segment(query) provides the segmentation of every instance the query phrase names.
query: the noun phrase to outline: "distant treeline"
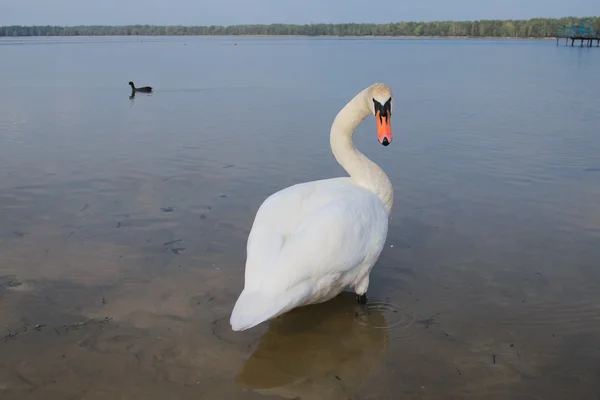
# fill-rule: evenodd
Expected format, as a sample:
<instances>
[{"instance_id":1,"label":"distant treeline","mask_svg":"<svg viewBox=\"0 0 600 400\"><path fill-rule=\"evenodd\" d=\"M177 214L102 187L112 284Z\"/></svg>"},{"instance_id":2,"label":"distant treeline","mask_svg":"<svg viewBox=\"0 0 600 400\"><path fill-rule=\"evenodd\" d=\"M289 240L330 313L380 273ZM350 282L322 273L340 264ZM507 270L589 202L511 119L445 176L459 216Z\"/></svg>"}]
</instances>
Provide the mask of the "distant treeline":
<instances>
[{"instance_id":1,"label":"distant treeline","mask_svg":"<svg viewBox=\"0 0 600 400\"><path fill-rule=\"evenodd\" d=\"M384 24L323 24L295 25L281 24L259 25L209 26L162 26L142 25L120 26L4 26L0 27L0 37L39 36L127 36L131 35L152 36L201 35L294 35L317 36L430 36L453 37L510 37L523 38L532 37L541 38L554 36L559 26L578 24L581 19L576 17L567 17L558 19L538 18L527 20L488 20L470 21L404 22ZM597 31L600 31L600 17L585 18L590 21Z\"/></svg>"}]
</instances>

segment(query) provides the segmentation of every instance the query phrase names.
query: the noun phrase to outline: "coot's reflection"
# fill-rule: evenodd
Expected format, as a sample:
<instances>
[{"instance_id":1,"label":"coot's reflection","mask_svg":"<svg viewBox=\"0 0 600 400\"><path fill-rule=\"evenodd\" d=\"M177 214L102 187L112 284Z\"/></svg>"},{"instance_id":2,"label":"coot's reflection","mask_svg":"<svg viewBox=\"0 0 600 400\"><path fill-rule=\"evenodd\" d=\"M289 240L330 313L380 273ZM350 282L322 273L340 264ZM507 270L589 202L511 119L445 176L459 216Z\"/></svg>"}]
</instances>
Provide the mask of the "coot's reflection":
<instances>
[{"instance_id":1,"label":"coot's reflection","mask_svg":"<svg viewBox=\"0 0 600 400\"><path fill-rule=\"evenodd\" d=\"M356 303L354 294L344 292L333 300L317 305L296 309L270 322L268 330L260 340L257 348L238 373L237 380L239 384L266 395L278 395L289 399L300 398L307 400L332 400L353 398L352 393L381 361L387 347L387 330L384 316L380 311L370 310L367 316L363 315L359 324L357 314L365 314L364 308Z\"/></svg>"}]
</instances>

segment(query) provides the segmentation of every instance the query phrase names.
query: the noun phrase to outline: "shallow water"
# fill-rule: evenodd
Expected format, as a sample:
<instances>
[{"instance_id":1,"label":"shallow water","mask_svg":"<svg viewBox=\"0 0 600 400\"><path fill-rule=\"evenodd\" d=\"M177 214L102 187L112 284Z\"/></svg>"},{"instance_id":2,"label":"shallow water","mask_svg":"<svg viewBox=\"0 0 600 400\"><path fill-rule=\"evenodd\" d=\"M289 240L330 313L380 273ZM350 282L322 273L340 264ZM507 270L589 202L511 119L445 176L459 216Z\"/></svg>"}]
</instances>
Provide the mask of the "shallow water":
<instances>
[{"instance_id":1,"label":"shallow water","mask_svg":"<svg viewBox=\"0 0 600 400\"><path fill-rule=\"evenodd\" d=\"M328 399L584 399L600 397L600 269L600 196L599 80L590 79L600 62L599 49L555 47L552 41L510 41L266 38L181 38L121 38L1 39L0 110L0 324L6 327L0 347L0 397L8 399ZM388 172L396 191L387 245L371 276L369 309L360 308L349 293L322 305L300 309L244 333L231 332L227 319L242 285L246 237L258 206L270 193L297 182L344 174L328 149L328 130L337 111L357 92L377 80L389 84L395 92L394 141L386 149L376 143L374 121L368 118L355 134L356 145ZM130 97L128 81L155 87L155 94Z\"/></svg>"}]
</instances>

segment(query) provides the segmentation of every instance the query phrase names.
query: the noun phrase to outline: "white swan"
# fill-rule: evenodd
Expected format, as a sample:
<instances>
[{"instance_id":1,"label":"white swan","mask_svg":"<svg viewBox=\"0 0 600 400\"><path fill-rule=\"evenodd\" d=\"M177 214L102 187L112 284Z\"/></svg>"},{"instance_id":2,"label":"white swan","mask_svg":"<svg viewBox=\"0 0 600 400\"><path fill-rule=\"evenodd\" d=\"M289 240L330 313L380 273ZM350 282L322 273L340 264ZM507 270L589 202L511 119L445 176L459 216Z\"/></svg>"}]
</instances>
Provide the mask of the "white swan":
<instances>
[{"instance_id":1,"label":"white swan","mask_svg":"<svg viewBox=\"0 0 600 400\"><path fill-rule=\"evenodd\" d=\"M331 127L330 142L335 159L351 176L300 183L274 193L265 200L257 212L247 243L247 257L245 269L245 285L232 311L230 322L233 331L243 331L282 314L296 307L323 302L332 299L348 287L353 288L360 302L365 302L370 272L383 249L388 229L388 220L393 201L393 187L388 177L382 169L356 149L352 141L353 132L369 114L375 115L379 142L385 146L392 142L391 117L393 104L391 88L383 84L375 84L360 92L338 113Z\"/></svg>"}]
</instances>

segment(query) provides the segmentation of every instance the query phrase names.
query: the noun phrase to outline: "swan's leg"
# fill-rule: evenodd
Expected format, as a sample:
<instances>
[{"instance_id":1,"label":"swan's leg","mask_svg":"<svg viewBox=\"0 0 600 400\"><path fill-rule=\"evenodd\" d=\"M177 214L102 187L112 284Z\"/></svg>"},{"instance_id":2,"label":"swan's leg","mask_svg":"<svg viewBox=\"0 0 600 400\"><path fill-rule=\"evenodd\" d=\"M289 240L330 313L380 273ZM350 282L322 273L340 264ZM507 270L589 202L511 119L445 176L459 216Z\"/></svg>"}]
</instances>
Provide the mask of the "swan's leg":
<instances>
[{"instance_id":1,"label":"swan's leg","mask_svg":"<svg viewBox=\"0 0 600 400\"><path fill-rule=\"evenodd\" d=\"M357 294L356 298L358 303L365 305L367 303L367 299L366 292L365 294L359 295Z\"/></svg>"},{"instance_id":2,"label":"swan's leg","mask_svg":"<svg viewBox=\"0 0 600 400\"><path fill-rule=\"evenodd\" d=\"M368 274L355 286L355 291L357 295L357 301L361 304L366 304L367 302L367 297L366 293L368 288L369 282L369 276Z\"/></svg>"}]
</instances>

